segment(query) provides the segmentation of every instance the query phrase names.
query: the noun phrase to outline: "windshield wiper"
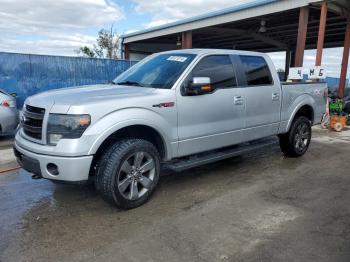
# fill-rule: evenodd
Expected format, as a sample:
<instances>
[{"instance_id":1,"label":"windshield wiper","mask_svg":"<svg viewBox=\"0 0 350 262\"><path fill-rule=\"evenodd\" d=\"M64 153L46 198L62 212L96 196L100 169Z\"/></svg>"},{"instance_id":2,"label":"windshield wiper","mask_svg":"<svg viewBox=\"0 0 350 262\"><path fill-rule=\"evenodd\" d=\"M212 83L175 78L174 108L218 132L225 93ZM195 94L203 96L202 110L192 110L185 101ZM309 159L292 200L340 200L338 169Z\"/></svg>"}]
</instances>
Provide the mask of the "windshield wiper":
<instances>
[{"instance_id":1,"label":"windshield wiper","mask_svg":"<svg viewBox=\"0 0 350 262\"><path fill-rule=\"evenodd\" d=\"M121 85L127 85L138 86L143 87L143 85L138 82L134 81L129 81L129 80L127 81L119 82L116 84Z\"/></svg>"}]
</instances>

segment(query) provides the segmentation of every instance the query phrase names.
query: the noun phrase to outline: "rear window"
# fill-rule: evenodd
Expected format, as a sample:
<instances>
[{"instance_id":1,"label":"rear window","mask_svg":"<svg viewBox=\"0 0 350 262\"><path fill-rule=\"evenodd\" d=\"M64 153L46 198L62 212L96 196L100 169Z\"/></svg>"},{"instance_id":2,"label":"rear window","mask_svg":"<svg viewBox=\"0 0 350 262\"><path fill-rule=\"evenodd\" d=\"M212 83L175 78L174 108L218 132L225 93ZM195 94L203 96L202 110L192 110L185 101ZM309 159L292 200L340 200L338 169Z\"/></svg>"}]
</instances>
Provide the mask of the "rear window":
<instances>
[{"instance_id":1,"label":"rear window","mask_svg":"<svg viewBox=\"0 0 350 262\"><path fill-rule=\"evenodd\" d=\"M247 81L247 85L249 86L266 85L272 85L273 83L271 73L267 64L264 58L263 57L255 56L239 56L244 69Z\"/></svg>"}]
</instances>

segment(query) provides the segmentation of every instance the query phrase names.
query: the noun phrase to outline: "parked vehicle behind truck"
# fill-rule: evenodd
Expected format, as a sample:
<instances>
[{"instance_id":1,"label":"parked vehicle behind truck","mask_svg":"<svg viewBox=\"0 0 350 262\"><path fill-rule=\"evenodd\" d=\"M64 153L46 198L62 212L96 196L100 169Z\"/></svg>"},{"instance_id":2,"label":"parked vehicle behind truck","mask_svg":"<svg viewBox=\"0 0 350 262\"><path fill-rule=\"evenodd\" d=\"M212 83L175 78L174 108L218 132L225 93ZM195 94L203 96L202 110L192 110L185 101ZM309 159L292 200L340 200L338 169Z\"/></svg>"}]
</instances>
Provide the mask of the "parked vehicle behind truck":
<instances>
[{"instance_id":1,"label":"parked vehicle behind truck","mask_svg":"<svg viewBox=\"0 0 350 262\"><path fill-rule=\"evenodd\" d=\"M291 157L301 157L307 150L311 140L312 133L311 126L320 122L325 110L325 97L326 83L309 83L281 84L273 64L268 56L260 53L226 50L216 50L194 49L165 52L152 55L137 64L115 79L113 85L100 85L54 90L30 97L25 101L22 124L15 141L15 151L18 161L24 169L34 174L34 178L46 178L55 181L83 181L94 179L97 190L103 198L121 208L127 209L139 206L148 200L156 188L163 167L178 171L237 155L269 145L270 141L262 138L278 135L281 148L285 155Z\"/></svg>"},{"instance_id":2,"label":"parked vehicle behind truck","mask_svg":"<svg viewBox=\"0 0 350 262\"><path fill-rule=\"evenodd\" d=\"M16 98L12 95L0 89L0 136L9 135L14 135L16 129L19 123L19 114L16 105Z\"/></svg>"}]
</instances>

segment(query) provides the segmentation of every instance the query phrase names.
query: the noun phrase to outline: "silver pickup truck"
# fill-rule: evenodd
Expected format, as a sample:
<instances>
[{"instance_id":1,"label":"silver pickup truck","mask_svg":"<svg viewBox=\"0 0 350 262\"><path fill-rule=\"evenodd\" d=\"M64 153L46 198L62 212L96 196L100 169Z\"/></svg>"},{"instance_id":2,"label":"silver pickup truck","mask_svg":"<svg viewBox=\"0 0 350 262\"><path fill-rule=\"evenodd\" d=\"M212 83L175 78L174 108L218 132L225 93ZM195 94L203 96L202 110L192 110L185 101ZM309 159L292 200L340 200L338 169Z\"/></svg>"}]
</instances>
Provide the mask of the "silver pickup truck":
<instances>
[{"instance_id":1,"label":"silver pickup truck","mask_svg":"<svg viewBox=\"0 0 350 262\"><path fill-rule=\"evenodd\" d=\"M26 170L34 174L33 178L44 178L56 181L82 181L93 180L99 193L108 201L123 209L134 208L144 203L149 199L159 180L161 170L165 168L178 171L241 154L271 144L270 140L265 138L278 135L281 149L285 155L292 157L302 156L308 148L311 138L311 126L320 122L325 110L326 83L311 83L281 84L273 63L267 55L259 53L227 50L198 50L194 49L165 52L152 55L143 60L116 78L112 84L78 87L50 91L30 97L25 101L20 129L16 135L14 150L19 163Z\"/></svg>"}]
</instances>

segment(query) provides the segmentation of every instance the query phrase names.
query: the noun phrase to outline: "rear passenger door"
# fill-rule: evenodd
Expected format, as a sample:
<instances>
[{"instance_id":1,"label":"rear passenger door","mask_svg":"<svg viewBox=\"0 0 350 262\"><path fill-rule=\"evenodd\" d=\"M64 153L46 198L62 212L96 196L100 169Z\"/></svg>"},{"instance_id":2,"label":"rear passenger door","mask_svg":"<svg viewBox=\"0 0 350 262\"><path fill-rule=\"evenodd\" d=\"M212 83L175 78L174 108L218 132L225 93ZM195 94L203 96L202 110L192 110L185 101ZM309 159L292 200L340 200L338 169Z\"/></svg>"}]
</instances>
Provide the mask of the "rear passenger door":
<instances>
[{"instance_id":1,"label":"rear passenger door","mask_svg":"<svg viewBox=\"0 0 350 262\"><path fill-rule=\"evenodd\" d=\"M263 56L240 55L236 57L237 68L240 72L240 85L245 86L246 106L246 110L245 114L246 120L246 140L251 140L277 134L279 126L280 119L281 89L279 81L273 78L269 66L275 66L273 65L269 65Z\"/></svg>"}]
</instances>

